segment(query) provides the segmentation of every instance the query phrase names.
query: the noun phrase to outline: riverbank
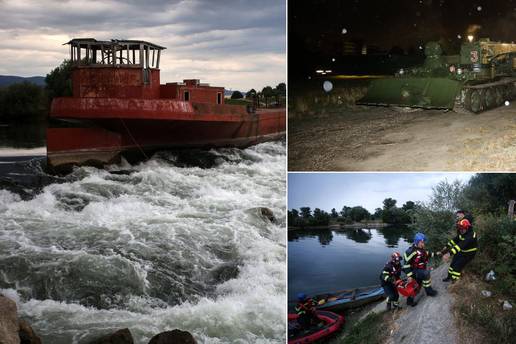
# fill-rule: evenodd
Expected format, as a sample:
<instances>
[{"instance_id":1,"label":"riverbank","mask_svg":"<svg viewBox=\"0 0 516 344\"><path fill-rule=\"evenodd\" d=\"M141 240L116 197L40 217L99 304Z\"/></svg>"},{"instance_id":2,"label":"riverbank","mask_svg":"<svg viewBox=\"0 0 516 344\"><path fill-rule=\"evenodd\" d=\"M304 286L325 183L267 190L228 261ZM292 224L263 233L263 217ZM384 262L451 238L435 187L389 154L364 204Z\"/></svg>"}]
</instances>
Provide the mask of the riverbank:
<instances>
[{"instance_id":1,"label":"riverbank","mask_svg":"<svg viewBox=\"0 0 516 344\"><path fill-rule=\"evenodd\" d=\"M365 309L357 315L352 316L346 324L344 331L332 340L330 344L389 344L427 342L434 343L478 344L489 343L507 344L512 342L516 318L514 310L504 310L502 303L507 297L497 291L494 285L482 280L477 276L470 272L464 274L463 278L453 285L441 281L450 265L442 264L432 271L432 284L439 294L433 298L426 296L422 291L416 298L419 304L415 307L406 306L406 298L401 297L400 302L403 308L394 312L386 312L384 301L378 303ZM482 290L492 291L492 296L482 296Z\"/></svg>"}]
</instances>

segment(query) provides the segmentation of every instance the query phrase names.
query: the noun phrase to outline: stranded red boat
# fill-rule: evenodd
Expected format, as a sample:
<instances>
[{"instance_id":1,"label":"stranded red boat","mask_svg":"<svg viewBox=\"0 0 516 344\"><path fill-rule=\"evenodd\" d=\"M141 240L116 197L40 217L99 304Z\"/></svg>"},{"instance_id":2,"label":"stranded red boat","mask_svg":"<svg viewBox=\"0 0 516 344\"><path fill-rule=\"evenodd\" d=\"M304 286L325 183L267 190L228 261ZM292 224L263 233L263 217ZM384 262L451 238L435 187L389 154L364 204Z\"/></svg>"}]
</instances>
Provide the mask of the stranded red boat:
<instances>
[{"instance_id":1,"label":"stranded red boat","mask_svg":"<svg viewBox=\"0 0 516 344\"><path fill-rule=\"evenodd\" d=\"M161 51L166 48L145 41L125 40L98 41L92 38L82 39L72 39L69 43L71 60L73 65L72 78L73 97L54 98L51 105L50 117L59 120L60 125L47 129L47 158L50 167L79 164L103 164L117 162L124 153L147 157L147 153L161 149L180 148L245 147L262 142L285 138L286 108L275 108L261 109L254 106L229 105L224 103L224 88L209 86L194 79L181 82L161 84L159 67Z\"/></svg>"},{"instance_id":2,"label":"stranded red boat","mask_svg":"<svg viewBox=\"0 0 516 344\"><path fill-rule=\"evenodd\" d=\"M317 317L321 320L321 324L314 325L307 328L303 328L298 324L297 320L299 316L296 314L288 314L288 344L292 344L313 343L329 337L341 329L344 323L344 316L328 311L316 311Z\"/></svg>"}]
</instances>

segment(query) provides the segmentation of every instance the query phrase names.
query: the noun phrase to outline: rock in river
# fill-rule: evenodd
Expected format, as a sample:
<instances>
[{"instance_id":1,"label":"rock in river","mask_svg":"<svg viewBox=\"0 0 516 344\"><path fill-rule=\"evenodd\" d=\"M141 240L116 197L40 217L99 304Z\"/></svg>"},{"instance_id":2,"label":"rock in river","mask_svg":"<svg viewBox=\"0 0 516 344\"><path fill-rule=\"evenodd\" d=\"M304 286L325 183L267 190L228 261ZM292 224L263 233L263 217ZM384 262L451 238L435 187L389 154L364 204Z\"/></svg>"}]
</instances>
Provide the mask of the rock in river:
<instances>
[{"instance_id":1,"label":"rock in river","mask_svg":"<svg viewBox=\"0 0 516 344\"><path fill-rule=\"evenodd\" d=\"M175 330L163 332L155 336L150 340L148 344L196 344L197 342L189 332L176 329Z\"/></svg>"}]
</instances>

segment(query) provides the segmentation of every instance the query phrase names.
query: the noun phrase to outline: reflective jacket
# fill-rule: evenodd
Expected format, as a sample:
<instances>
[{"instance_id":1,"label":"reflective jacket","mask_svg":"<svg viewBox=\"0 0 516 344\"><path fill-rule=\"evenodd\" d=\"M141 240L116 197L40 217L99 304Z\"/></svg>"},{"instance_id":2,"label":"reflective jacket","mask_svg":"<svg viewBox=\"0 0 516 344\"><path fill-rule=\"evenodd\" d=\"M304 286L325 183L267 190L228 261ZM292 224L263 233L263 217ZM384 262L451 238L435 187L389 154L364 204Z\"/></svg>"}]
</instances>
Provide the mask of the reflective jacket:
<instances>
[{"instance_id":1,"label":"reflective jacket","mask_svg":"<svg viewBox=\"0 0 516 344\"><path fill-rule=\"evenodd\" d=\"M309 298L304 301L297 304L295 308L296 313L301 316L302 315L310 314L315 312L315 307L317 303L314 299L310 298Z\"/></svg>"},{"instance_id":2,"label":"reflective jacket","mask_svg":"<svg viewBox=\"0 0 516 344\"><path fill-rule=\"evenodd\" d=\"M404 255L404 261L403 270L408 277L412 277L414 269L426 269L429 258L433 257L434 253L422 248L418 248L417 246L413 245L407 249Z\"/></svg>"},{"instance_id":3,"label":"reflective jacket","mask_svg":"<svg viewBox=\"0 0 516 344\"><path fill-rule=\"evenodd\" d=\"M397 280L400 279L401 271L401 264L395 264L391 261L390 261L385 264L380 277L382 281L382 282L389 283L393 283Z\"/></svg>"},{"instance_id":4,"label":"reflective jacket","mask_svg":"<svg viewBox=\"0 0 516 344\"><path fill-rule=\"evenodd\" d=\"M462 235L458 229L457 231L457 235L447 243L447 248L452 254L463 253L469 253L477 251L478 246L477 239L475 231L471 227Z\"/></svg>"}]
</instances>

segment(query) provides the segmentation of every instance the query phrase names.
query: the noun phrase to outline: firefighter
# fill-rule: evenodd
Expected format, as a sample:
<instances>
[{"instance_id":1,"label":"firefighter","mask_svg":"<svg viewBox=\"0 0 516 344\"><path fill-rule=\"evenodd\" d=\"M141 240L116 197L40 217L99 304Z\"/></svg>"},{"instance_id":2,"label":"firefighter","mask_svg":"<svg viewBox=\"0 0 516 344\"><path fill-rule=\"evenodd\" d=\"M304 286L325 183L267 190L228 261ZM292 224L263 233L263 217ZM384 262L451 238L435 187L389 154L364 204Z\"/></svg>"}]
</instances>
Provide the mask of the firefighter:
<instances>
[{"instance_id":1,"label":"firefighter","mask_svg":"<svg viewBox=\"0 0 516 344\"><path fill-rule=\"evenodd\" d=\"M427 265L429 258L433 257L434 253L426 250L425 247L426 236L422 233L416 233L414 239L413 245L407 249L404 255L404 261L403 270L407 276L409 282L413 279L415 279L419 285L423 286L427 295L430 296L437 296L437 291L432 288L431 281L430 270L427 269ZM407 305L415 306L413 297L407 297Z\"/></svg>"},{"instance_id":2,"label":"firefighter","mask_svg":"<svg viewBox=\"0 0 516 344\"><path fill-rule=\"evenodd\" d=\"M447 243L447 245L441 252L446 260L449 256L449 253L453 254L453 258L449 268L447 277L442 281L447 282L452 281L452 283L460 279L462 270L475 256L477 249L477 241L476 234L472 227L471 220L467 219L463 210L459 210L456 212L457 220L456 225L457 235Z\"/></svg>"},{"instance_id":3,"label":"firefighter","mask_svg":"<svg viewBox=\"0 0 516 344\"><path fill-rule=\"evenodd\" d=\"M296 305L295 310L299 317L297 321L302 328L306 329L310 327L314 324L318 322L318 318L315 312L315 308L317 304L315 300L311 298L307 298L307 296L303 293L299 293L297 296L298 300L298 304Z\"/></svg>"},{"instance_id":4,"label":"firefighter","mask_svg":"<svg viewBox=\"0 0 516 344\"><path fill-rule=\"evenodd\" d=\"M380 276L381 284L387 296L387 310L395 309L400 308L399 301L398 303L399 296L396 285L396 281L400 280L401 270L401 255L397 252L393 252L390 259L385 265Z\"/></svg>"}]
</instances>

